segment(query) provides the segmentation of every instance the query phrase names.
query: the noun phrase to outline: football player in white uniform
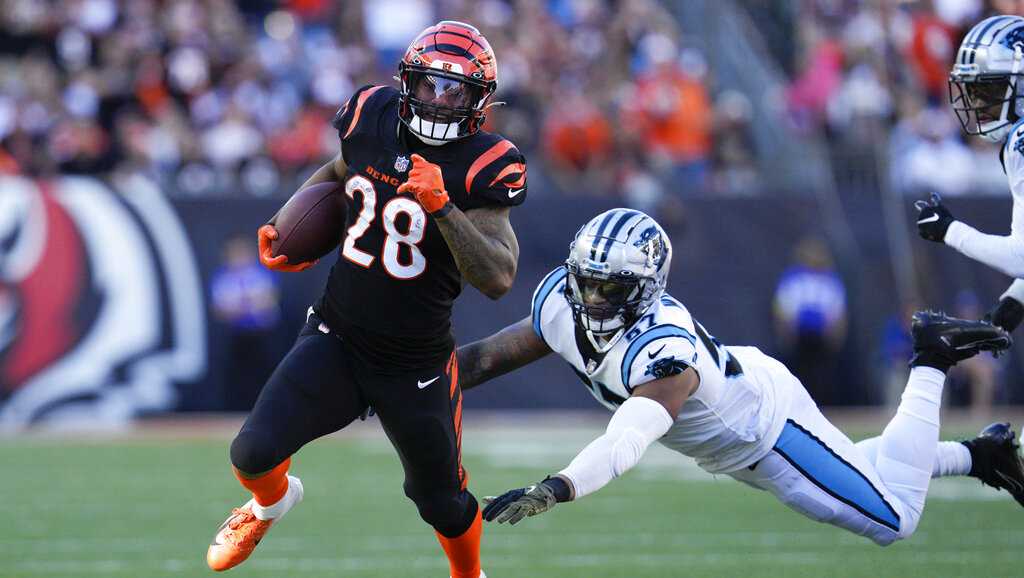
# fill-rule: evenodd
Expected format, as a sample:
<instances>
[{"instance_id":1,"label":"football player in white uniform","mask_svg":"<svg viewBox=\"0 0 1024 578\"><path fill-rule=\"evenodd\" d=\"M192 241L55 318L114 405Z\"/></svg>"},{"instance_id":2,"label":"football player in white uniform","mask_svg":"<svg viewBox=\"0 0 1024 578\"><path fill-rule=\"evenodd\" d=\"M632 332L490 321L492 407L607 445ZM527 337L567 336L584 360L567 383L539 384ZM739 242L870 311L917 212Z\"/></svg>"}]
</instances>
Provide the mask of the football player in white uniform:
<instances>
[{"instance_id":1,"label":"football player in white uniform","mask_svg":"<svg viewBox=\"0 0 1024 578\"><path fill-rule=\"evenodd\" d=\"M581 451L565 469L529 487L516 489L485 501L484 520L513 523L594 492L635 465L654 440L693 459L709 473L725 474L772 494L793 509L813 519L834 524L885 545L913 534L922 511L932 475L972 475L993 486L1008 489L1024 505L1024 473L1009 424L995 424L969 442L939 442L939 410L946 369L982 350L1002 350L1011 344L1008 333L986 322L953 319L933 312L915 316L913 369L895 417L879 437L856 444L825 419L800 382L782 364L752 347L724 347L678 301L664 292L673 250L667 235L652 218L637 210L615 209L595 217L576 233L567 262L546 276L533 295L532 315L489 337L457 349L461 383L464 390L556 351L570 364L597 400L614 412L605 432Z\"/></svg>"},{"instance_id":2,"label":"football player in white uniform","mask_svg":"<svg viewBox=\"0 0 1024 578\"><path fill-rule=\"evenodd\" d=\"M1013 198L1011 233L1006 236L986 234L955 218L934 193L929 201L918 201L916 205L919 211L917 222L920 235L928 240L949 245L964 255L997 269L1015 279L988 316L993 323L1011 332L1024 320L1024 192L1024 83L1019 82L1024 72L1024 18L1017 16L994 16L975 25L963 39L950 75L950 100L965 132L1003 145L999 154Z\"/></svg>"}]
</instances>

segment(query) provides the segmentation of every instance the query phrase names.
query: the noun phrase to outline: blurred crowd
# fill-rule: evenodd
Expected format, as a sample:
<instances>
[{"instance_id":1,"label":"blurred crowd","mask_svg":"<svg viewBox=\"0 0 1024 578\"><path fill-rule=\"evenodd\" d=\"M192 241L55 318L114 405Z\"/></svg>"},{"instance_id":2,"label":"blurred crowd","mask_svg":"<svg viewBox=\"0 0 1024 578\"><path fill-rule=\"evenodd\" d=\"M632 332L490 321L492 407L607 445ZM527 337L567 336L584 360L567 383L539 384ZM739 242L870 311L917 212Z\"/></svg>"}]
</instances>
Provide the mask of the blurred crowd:
<instances>
[{"instance_id":1,"label":"blurred crowd","mask_svg":"<svg viewBox=\"0 0 1024 578\"><path fill-rule=\"evenodd\" d=\"M178 0L0 0L0 171L35 175L142 170L180 195L287 193L338 147L328 120L354 89L365 83L392 83L398 59L416 33L441 18L461 19L477 25L496 48L500 77L498 98L508 104L491 110L488 127L512 139L548 177L545 188L572 194L612 195L637 208L656 210L667 197L707 192L757 193L759 179L751 133L752 108L749 95L716 85L701 44L683 34L677 21L658 0ZM852 151L880 166L901 191L937 190L949 194L1004 190L995 149L977 139L964 140L948 105L946 75L960 39L972 25L991 13L1021 13L1024 3L1018 0L918 0L901 3L877 0L737 0L764 36L765 54L785 72L784 116L796 134L824 135L834 151Z\"/></svg>"},{"instance_id":2,"label":"blurred crowd","mask_svg":"<svg viewBox=\"0 0 1024 578\"><path fill-rule=\"evenodd\" d=\"M362 83L392 83L403 50L419 31L442 18L464 19L478 26L497 50L500 79L498 98L508 104L493 110L488 126L513 140L567 190L599 194L623 192L636 207L657 203L666 184L696 191L715 187L718 166L752 166L750 150L744 150L742 125L750 113L743 96L725 93L717 104L706 86L707 65L699 51L685 44L672 17L654 0L377 0L333 2L325 0L252 1L216 0L1 0L0 5L0 171L35 175L143 171L179 195L288 193L322 161L337 152L337 137L328 123L336 110ZM717 129L740 136L717 141L712 135Z\"/></svg>"},{"instance_id":3,"label":"blurred crowd","mask_svg":"<svg viewBox=\"0 0 1024 578\"><path fill-rule=\"evenodd\" d=\"M972 25L993 14L1024 14L1024 3L1017 0L920 0L905 2L854 0L809 0L794 14L796 31L791 83L787 95L788 112L795 125L805 131L823 130L834 147L846 151L869 151L868 162L877 162L897 189L911 195L933 190L949 195L972 193L1006 193L1006 183L998 159L998 147L977 138L965 138L950 106L947 77L961 40Z\"/></svg>"}]
</instances>

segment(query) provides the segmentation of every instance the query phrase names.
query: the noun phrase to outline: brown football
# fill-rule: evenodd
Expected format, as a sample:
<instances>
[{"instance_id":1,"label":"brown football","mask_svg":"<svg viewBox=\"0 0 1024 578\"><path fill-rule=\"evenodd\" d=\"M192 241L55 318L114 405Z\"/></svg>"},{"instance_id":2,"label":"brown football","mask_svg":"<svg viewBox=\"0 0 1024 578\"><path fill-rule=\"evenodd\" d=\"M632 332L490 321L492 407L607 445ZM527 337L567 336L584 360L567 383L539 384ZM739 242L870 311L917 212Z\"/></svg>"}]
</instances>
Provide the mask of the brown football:
<instances>
[{"instance_id":1,"label":"brown football","mask_svg":"<svg viewBox=\"0 0 1024 578\"><path fill-rule=\"evenodd\" d=\"M342 200L342 185L334 181L308 186L296 192L277 214L275 225L279 235L278 239L272 242L271 247L274 256L287 255L289 265L313 261L325 256L338 246L344 229L345 209Z\"/></svg>"}]
</instances>

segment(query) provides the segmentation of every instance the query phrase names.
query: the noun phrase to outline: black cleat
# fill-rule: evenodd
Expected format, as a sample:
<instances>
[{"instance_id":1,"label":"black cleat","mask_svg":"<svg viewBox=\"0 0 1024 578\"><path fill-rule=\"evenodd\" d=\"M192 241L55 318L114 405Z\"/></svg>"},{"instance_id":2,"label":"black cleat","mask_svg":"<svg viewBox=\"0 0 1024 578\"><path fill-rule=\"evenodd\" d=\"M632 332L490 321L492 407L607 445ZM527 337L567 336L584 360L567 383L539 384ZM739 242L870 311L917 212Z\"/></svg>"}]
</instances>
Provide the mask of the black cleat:
<instances>
[{"instance_id":1,"label":"black cleat","mask_svg":"<svg viewBox=\"0 0 1024 578\"><path fill-rule=\"evenodd\" d=\"M914 314L912 328L913 345L915 354L910 364L912 367L921 365L933 367L945 372L959 361L970 358L982 351L1000 352L1012 346L1012 339L1006 331L985 321L968 320L950 317L940 312L922 311Z\"/></svg>"},{"instance_id":2,"label":"black cleat","mask_svg":"<svg viewBox=\"0 0 1024 578\"><path fill-rule=\"evenodd\" d=\"M972 460L972 467L969 475L979 479L984 484L1001 490L1006 489L1022 507L1024 505L1024 462L1018 452L1020 445L1010 423L994 423L983 429L975 439L960 442L969 449Z\"/></svg>"}]
</instances>

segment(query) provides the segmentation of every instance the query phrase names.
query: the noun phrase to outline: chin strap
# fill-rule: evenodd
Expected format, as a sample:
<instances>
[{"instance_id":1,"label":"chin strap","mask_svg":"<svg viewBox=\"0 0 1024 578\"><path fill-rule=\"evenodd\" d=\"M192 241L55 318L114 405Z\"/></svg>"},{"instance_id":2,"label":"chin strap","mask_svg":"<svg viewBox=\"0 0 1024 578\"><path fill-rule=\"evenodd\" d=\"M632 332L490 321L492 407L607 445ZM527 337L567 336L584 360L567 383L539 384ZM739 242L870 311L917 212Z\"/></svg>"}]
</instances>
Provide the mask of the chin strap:
<instances>
[{"instance_id":1,"label":"chin strap","mask_svg":"<svg viewBox=\"0 0 1024 578\"><path fill-rule=\"evenodd\" d=\"M612 348L617 342L624 332L626 328L623 326L609 338L603 345L599 343L599 340L591 330L586 330L586 335L588 339L598 353L604 353Z\"/></svg>"}]
</instances>

